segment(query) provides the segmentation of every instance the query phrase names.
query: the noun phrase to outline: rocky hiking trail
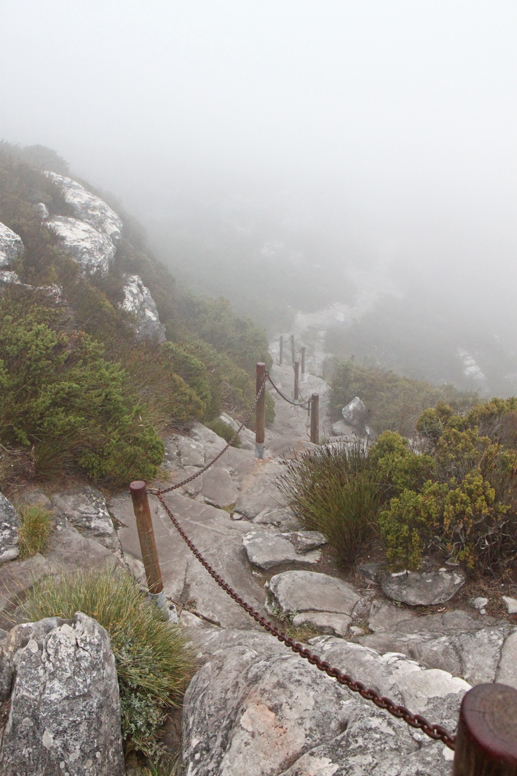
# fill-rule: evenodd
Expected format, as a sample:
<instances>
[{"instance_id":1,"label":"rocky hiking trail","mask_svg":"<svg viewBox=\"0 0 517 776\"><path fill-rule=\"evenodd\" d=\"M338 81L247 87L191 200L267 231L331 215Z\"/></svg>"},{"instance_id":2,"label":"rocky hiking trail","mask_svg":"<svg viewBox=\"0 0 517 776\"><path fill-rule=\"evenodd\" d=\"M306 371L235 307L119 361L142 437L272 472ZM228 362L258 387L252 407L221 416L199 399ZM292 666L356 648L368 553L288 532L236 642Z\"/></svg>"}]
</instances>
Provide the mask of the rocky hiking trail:
<instances>
[{"instance_id":1,"label":"rocky hiking trail","mask_svg":"<svg viewBox=\"0 0 517 776\"><path fill-rule=\"evenodd\" d=\"M302 530L284 503L274 481L283 470L285 458L310 447L307 410L285 403L269 386L276 403L276 419L266 434L265 460L255 459L254 435L245 429L241 434L242 448L229 448L212 467L182 488L164 495L164 500L200 552L242 598L264 616L314 634L309 641L310 650L369 687L454 732L461 700L470 685L496 681L517 687L517 628L512 619L513 599L507 597L508 617L493 618L485 614L486 598L454 608L454 597L465 582L455 567L428 571L422 574L384 575L376 563L364 566L361 574L347 580L326 561L323 535ZM336 683L263 631L213 580L183 542L157 498L149 496L165 594L176 607L180 622L187 630L200 666L186 693L183 714L184 773L188 776L310 776L450 774L453 752ZM20 500L52 508L57 520L48 552L23 561L13 558L7 517L3 523L3 551L8 553L0 570L0 627L10 628L22 593L44 574L123 563L142 582L145 578L130 493L122 493L107 500L97 488L82 486L48 495L35 488L20 494ZM173 434L167 439L165 464L171 478L159 485L166 487L195 473L223 449L226 441L197 422L187 435ZM309 374L301 387L304 398L315 392L320 394L320 430L325 437L332 433L328 410L328 385ZM292 367L275 365L270 372L277 386L290 397L292 388Z\"/></svg>"}]
</instances>

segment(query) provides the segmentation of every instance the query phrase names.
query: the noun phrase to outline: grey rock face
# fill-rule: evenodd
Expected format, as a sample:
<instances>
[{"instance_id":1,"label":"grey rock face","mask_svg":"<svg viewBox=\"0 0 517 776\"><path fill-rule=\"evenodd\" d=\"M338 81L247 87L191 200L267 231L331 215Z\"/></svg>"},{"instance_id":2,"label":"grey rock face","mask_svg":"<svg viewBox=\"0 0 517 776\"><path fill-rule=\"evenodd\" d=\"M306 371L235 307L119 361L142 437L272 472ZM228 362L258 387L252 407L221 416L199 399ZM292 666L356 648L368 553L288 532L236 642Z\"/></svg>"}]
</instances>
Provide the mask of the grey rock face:
<instances>
[{"instance_id":1,"label":"grey rock face","mask_svg":"<svg viewBox=\"0 0 517 776\"><path fill-rule=\"evenodd\" d=\"M216 507L226 507L235 504L238 494L237 489L228 469L222 467L214 468L209 469L203 475L201 493L206 503Z\"/></svg>"},{"instance_id":2,"label":"grey rock face","mask_svg":"<svg viewBox=\"0 0 517 776\"><path fill-rule=\"evenodd\" d=\"M39 774L54 776L124 776L124 766L120 722L119 692L114 660L107 633L96 621L78 612L71 621L63 621L56 618L15 628L7 638L12 690L10 713L4 730L0 759L0 769L3 776L32 776Z\"/></svg>"},{"instance_id":3,"label":"grey rock face","mask_svg":"<svg viewBox=\"0 0 517 776\"><path fill-rule=\"evenodd\" d=\"M78 219L60 216L55 216L46 222L49 228L57 234L64 247L81 266L84 271L89 274L99 271L103 273L107 273L116 251L116 247L110 237L103 233L99 232L91 225Z\"/></svg>"},{"instance_id":4,"label":"grey rock face","mask_svg":"<svg viewBox=\"0 0 517 776\"><path fill-rule=\"evenodd\" d=\"M442 744L436 744L330 680L299 657L291 655L269 636L228 632L210 634L203 647L208 660L192 681L186 693L184 707L183 752L187 776L302 776L403 776L420 773L429 776L450 776L450 759ZM397 656L382 657L370 650L336 639L323 637L312 642L314 650L332 662L367 669L357 677L372 687L379 676L383 680L382 685L397 702L412 701L427 714L434 709L433 703L439 701L442 708L441 722L454 726L461 697L468 685L443 672L426 671L422 666Z\"/></svg>"},{"instance_id":5,"label":"grey rock face","mask_svg":"<svg viewBox=\"0 0 517 776\"><path fill-rule=\"evenodd\" d=\"M435 572L404 572L400 574L390 574L384 578L381 585L384 593L394 600L414 606L423 605L436 605L444 603L452 598L455 594L465 583L465 579L460 572L441 569Z\"/></svg>"},{"instance_id":6,"label":"grey rock face","mask_svg":"<svg viewBox=\"0 0 517 776\"><path fill-rule=\"evenodd\" d=\"M368 417L368 412L364 403L360 398L356 396L346 406L342 408L342 415L346 424L352 427L360 433L364 434Z\"/></svg>"},{"instance_id":7,"label":"grey rock face","mask_svg":"<svg viewBox=\"0 0 517 776\"><path fill-rule=\"evenodd\" d=\"M9 500L0 492L0 563L15 559L19 555L18 542L18 532L20 524L19 518L15 509Z\"/></svg>"},{"instance_id":8,"label":"grey rock face","mask_svg":"<svg viewBox=\"0 0 517 776\"><path fill-rule=\"evenodd\" d=\"M143 283L141 279L138 275L125 275L124 293L125 297L121 307L136 316L136 331L139 337L143 339L150 339L155 340L160 343L165 341L166 338L164 325L160 321L155 302L149 290Z\"/></svg>"},{"instance_id":9,"label":"grey rock face","mask_svg":"<svg viewBox=\"0 0 517 776\"><path fill-rule=\"evenodd\" d=\"M12 230L2 223L0 223L0 270L4 269L10 266L10 264L23 254L24 247L21 238Z\"/></svg>"},{"instance_id":10,"label":"grey rock face","mask_svg":"<svg viewBox=\"0 0 517 776\"><path fill-rule=\"evenodd\" d=\"M274 599L273 609L277 607L284 613L295 613L311 611L330 612L351 615L354 608L360 597L349 584L329 576L310 571L295 571L286 572L273 576L268 584L269 590Z\"/></svg>"},{"instance_id":11,"label":"grey rock face","mask_svg":"<svg viewBox=\"0 0 517 776\"><path fill-rule=\"evenodd\" d=\"M312 612L310 611L295 615L292 622L295 627L306 625L310 625L322 633L345 637L353 618L344 614L338 614L323 612Z\"/></svg>"},{"instance_id":12,"label":"grey rock face","mask_svg":"<svg viewBox=\"0 0 517 776\"><path fill-rule=\"evenodd\" d=\"M20 284L21 282L19 276L15 272L11 271L0 271L0 294L4 287L14 283L15 284Z\"/></svg>"},{"instance_id":13,"label":"grey rock face","mask_svg":"<svg viewBox=\"0 0 517 776\"><path fill-rule=\"evenodd\" d=\"M52 501L62 515L83 534L88 537L96 539L109 549L116 549L118 544L112 520L108 511L105 498L101 492L92 486L81 486L76 488L52 495Z\"/></svg>"},{"instance_id":14,"label":"grey rock face","mask_svg":"<svg viewBox=\"0 0 517 776\"><path fill-rule=\"evenodd\" d=\"M52 172L46 172L47 177L60 187L67 204L71 206L77 218L89 224L97 231L107 236L116 244L121 237L122 221L119 217L103 200L89 192L82 186L71 178Z\"/></svg>"},{"instance_id":15,"label":"grey rock face","mask_svg":"<svg viewBox=\"0 0 517 776\"><path fill-rule=\"evenodd\" d=\"M275 480L283 471L283 467L274 461L263 461L257 460L253 472L242 482L242 489L235 506L237 512L250 520L254 520L257 516L267 510L273 511L285 506L285 502L275 484Z\"/></svg>"}]
</instances>

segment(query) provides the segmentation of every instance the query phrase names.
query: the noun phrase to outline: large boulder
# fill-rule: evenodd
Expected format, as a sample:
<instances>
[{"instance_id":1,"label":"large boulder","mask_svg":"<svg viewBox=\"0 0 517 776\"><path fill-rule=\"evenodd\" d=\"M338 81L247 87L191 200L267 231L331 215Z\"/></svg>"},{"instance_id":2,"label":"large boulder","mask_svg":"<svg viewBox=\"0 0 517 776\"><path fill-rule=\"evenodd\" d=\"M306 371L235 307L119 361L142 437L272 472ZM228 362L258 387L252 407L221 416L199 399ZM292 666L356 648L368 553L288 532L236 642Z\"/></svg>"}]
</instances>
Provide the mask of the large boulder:
<instances>
[{"instance_id":1,"label":"large boulder","mask_svg":"<svg viewBox=\"0 0 517 776\"><path fill-rule=\"evenodd\" d=\"M91 274L96 272L107 273L116 251L116 247L111 238L105 234L98 231L92 226L84 221L73 218L61 216L54 216L46 222L47 226L58 235L63 246L80 265L86 273Z\"/></svg>"},{"instance_id":2,"label":"large boulder","mask_svg":"<svg viewBox=\"0 0 517 776\"><path fill-rule=\"evenodd\" d=\"M69 177L52 172L46 172L47 177L53 181L60 189L66 202L71 208L76 218L91 225L97 231L107 236L116 244L120 239L122 231L122 220L104 201L87 190L81 185Z\"/></svg>"},{"instance_id":3,"label":"large boulder","mask_svg":"<svg viewBox=\"0 0 517 776\"><path fill-rule=\"evenodd\" d=\"M0 492L0 564L13 559L19 556L18 543L18 532L20 523L18 515L14 507L8 499Z\"/></svg>"},{"instance_id":4,"label":"large boulder","mask_svg":"<svg viewBox=\"0 0 517 776\"><path fill-rule=\"evenodd\" d=\"M136 331L138 336L142 339L151 339L161 343L165 341L166 337L164 325L160 321L159 316L155 302L149 290L143 283L141 279L138 275L126 275L124 278L124 300L121 306L125 310L133 314L136 320Z\"/></svg>"},{"instance_id":5,"label":"large boulder","mask_svg":"<svg viewBox=\"0 0 517 776\"><path fill-rule=\"evenodd\" d=\"M356 430L361 436L371 431L367 427L368 411L364 403L360 398L356 396L344 407L342 409L342 415L346 424Z\"/></svg>"},{"instance_id":6,"label":"large boulder","mask_svg":"<svg viewBox=\"0 0 517 776\"><path fill-rule=\"evenodd\" d=\"M407 776L419 773L428 776L450 776L452 753L441 742L435 742L342 687L267 635L227 631L209 633L200 649L205 664L192 680L185 696L183 722L183 756L188 776L303 776ZM397 703L410 704L412 709L453 730L462 696L470 685L443 671L427 670L417 663L397 655L385 656L339 639L324 637L311 641L311 649L342 670L354 672L354 677L390 696Z\"/></svg>"},{"instance_id":7,"label":"large boulder","mask_svg":"<svg viewBox=\"0 0 517 776\"><path fill-rule=\"evenodd\" d=\"M12 230L2 223L0 223L0 269L4 269L8 267L18 258L22 255L24 248L21 238Z\"/></svg>"},{"instance_id":8,"label":"large boulder","mask_svg":"<svg viewBox=\"0 0 517 776\"><path fill-rule=\"evenodd\" d=\"M120 706L117 676L108 634L96 621L79 612L70 621L51 618L39 622L16 626L0 644L0 690L3 701L10 697L9 714L3 732L0 754L0 771L3 776L33 776L38 773L47 776L121 776L125 773L120 721Z\"/></svg>"}]
</instances>

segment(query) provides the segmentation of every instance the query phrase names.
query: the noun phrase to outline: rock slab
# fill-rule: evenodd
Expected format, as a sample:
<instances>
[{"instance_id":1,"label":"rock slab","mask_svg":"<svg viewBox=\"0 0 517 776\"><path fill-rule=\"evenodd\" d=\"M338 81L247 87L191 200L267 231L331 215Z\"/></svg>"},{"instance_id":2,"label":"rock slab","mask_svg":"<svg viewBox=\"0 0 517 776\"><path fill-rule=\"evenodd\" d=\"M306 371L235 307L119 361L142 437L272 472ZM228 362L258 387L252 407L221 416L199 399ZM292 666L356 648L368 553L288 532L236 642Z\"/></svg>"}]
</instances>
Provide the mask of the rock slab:
<instances>
[{"instance_id":1,"label":"rock slab","mask_svg":"<svg viewBox=\"0 0 517 776\"><path fill-rule=\"evenodd\" d=\"M294 570L274 575L268 583L269 590L274 600L269 606L270 611L277 608L284 613L297 613L310 611L339 613L350 616L360 597L349 584L333 577L315 572Z\"/></svg>"},{"instance_id":2,"label":"rock slab","mask_svg":"<svg viewBox=\"0 0 517 776\"><path fill-rule=\"evenodd\" d=\"M10 711L4 731L0 756L0 772L5 776L33 776L38 773L47 776L121 776L125 773L120 722L120 706L117 676L108 634L96 621L78 612L72 620L65 621L55 618L14 628L7 638L12 687Z\"/></svg>"},{"instance_id":3,"label":"rock slab","mask_svg":"<svg viewBox=\"0 0 517 776\"><path fill-rule=\"evenodd\" d=\"M383 592L391 599L414 606L423 605L423 606L443 604L452 598L455 594L465 583L465 578L459 572L440 569L439 571L425 572L404 572L396 574L389 574L383 579L381 584Z\"/></svg>"}]
</instances>

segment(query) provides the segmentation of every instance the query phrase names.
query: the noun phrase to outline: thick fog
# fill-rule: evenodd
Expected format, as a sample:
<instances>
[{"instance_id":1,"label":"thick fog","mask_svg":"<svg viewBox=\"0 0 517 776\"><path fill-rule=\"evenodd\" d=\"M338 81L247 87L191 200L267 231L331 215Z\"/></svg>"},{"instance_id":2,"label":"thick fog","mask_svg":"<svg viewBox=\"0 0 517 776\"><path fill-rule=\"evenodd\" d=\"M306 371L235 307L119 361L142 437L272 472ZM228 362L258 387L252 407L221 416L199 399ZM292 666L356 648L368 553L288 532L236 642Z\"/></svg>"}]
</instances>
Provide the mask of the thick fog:
<instances>
[{"instance_id":1,"label":"thick fog","mask_svg":"<svg viewBox=\"0 0 517 776\"><path fill-rule=\"evenodd\" d=\"M216 0L152 0L146 3L134 0L2 0L0 33L1 101L0 137L13 143L49 145L70 162L72 170L101 188L114 192L157 236L158 247L178 265L182 257L177 237L206 235L206 246L228 238L228 227L288 251L313 265L329 285L344 265L372 268L388 279L406 299L425 299L430 309L454 317L460 327L489 328L517 349L517 151L517 6L514 0L361 0ZM355 281L334 283L334 302L349 295ZM239 251L233 236L227 250Z\"/></svg>"}]
</instances>

